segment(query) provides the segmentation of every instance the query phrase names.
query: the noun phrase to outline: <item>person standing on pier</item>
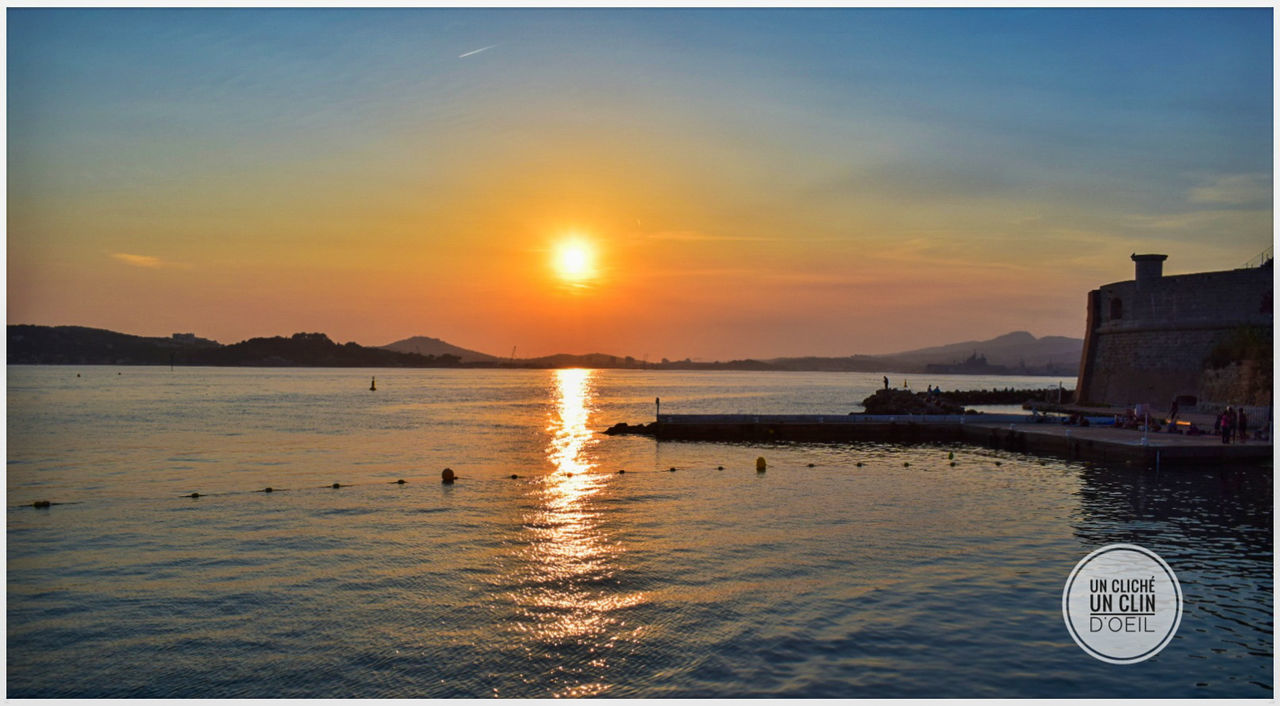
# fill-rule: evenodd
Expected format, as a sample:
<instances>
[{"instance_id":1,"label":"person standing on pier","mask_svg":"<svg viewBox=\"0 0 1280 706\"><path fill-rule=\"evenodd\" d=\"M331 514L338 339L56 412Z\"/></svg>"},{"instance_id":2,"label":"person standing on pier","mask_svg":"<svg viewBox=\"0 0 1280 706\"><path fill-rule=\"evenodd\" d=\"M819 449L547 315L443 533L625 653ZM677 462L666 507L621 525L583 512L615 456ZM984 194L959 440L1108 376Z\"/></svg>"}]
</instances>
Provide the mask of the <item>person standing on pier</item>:
<instances>
[{"instance_id":1,"label":"person standing on pier","mask_svg":"<svg viewBox=\"0 0 1280 706\"><path fill-rule=\"evenodd\" d=\"M1229 405L1224 412L1220 415L1220 429L1222 437L1222 443L1229 444L1233 435L1235 423L1235 414Z\"/></svg>"},{"instance_id":2,"label":"person standing on pier","mask_svg":"<svg viewBox=\"0 0 1280 706\"><path fill-rule=\"evenodd\" d=\"M1247 441L1247 417L1243 406L1238 409L1236 425L1237 438L1242 443Z\"/></svg>"}]
</instances>

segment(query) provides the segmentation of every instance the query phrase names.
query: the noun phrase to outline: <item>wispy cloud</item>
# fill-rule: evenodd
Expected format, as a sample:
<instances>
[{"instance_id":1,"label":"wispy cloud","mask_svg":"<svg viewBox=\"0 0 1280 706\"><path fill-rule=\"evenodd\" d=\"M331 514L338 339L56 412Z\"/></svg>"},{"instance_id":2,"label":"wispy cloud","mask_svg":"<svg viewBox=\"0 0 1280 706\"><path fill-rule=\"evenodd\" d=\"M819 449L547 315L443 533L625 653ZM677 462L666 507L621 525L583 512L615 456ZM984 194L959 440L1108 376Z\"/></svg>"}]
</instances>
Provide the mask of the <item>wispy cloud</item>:
<instances>
[{"instance_id":1,"label":"wispy cloud","mask_svg":"<svg viewBox=\"0 0 1280 706\"><path fill-rule=\"evenodd\" d=\"M1254 205L1269 202L1273 193L1271 176L1267 174L1233 174L1231 175L1220 175L1201 185L1188 190L1188 199L1193 203L1222 204L1227 205Z\"/></svg>"},{"instance_id":2,"label":"wispy cloud","mask_svg":"<svg viewBox=\"0 0 1280 706\"><path fill-rule=\"evenodd\" d=\"M464 58L475 55L493 48L495 48L500 45L494 44L460 54L457 58Z\"/></svg>"},{"instance_id":3,"label":"wispy cloud","mask_svg":"<svg viewBox=\"0 0 1280 706\"><path fill-rule=\"evenodd\" d=\"M157 257L151 256L126 253L110 253L111 257L121 262L132 266L146 268L185 267L184 265L163 260Z\"/></svg>"}]
</instances>

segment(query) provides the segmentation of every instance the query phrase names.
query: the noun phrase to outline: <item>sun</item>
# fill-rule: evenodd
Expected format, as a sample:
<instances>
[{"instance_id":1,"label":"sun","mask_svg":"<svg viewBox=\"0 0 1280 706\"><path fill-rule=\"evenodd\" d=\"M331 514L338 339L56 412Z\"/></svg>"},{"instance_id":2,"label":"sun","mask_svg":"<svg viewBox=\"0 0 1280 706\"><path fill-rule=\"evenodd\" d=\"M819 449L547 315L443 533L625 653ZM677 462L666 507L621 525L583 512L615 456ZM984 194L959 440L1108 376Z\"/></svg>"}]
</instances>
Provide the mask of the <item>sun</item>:
<instances>
[{"instance_id":1,"label":"sun","mask_svg":"<svg viewBox=\"0 0 1280 706\"><path fill-rule=\"evenodd\" d=\"M559 278L570 284L583 284L595 277L594 253L593 249L589 243L580 239L562 241L555 247L553 264L555 271Z\"/></svg>"}]
</instances>

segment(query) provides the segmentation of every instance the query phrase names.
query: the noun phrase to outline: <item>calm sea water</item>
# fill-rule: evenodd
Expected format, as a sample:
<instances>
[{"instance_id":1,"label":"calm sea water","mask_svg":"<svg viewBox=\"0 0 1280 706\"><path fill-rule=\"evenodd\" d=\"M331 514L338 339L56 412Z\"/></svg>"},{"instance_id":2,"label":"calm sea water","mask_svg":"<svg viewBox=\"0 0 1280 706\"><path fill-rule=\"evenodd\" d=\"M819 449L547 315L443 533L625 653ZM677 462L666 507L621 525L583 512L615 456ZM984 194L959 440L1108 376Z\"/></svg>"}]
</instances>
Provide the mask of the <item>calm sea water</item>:
<instances>
[{"instance_id":1,"label":"calm sea water","mask_svg":"<svg viewBox=\"0 0 1280 706\"><path fill-rule=\"evenodd\" d=\"M1272 470L1201 468L1161 472L1104 468L964 446L698 444L597 434L613 422L651 420L655 395L669 412L847 413L882 382L878 374L586 371L296 370L14 367L8 368L7 685L11 697L691 697L871 697L1272 696ZM1141 665L1115 666L1091 659L1069 638L1059 610L1063 584L1078 559L1111 542L1135 542L1160 553L1178 574L1186 604L1180 630L1165 651ZM954 388L1056 385L1057 379L942 377L911 382ZM460 475L452 487L438 481L446 465ZM766 474L753 469L757 455L769 460ZM67 503L34 510L41 499Z\"/></svg>"}]
</instances>

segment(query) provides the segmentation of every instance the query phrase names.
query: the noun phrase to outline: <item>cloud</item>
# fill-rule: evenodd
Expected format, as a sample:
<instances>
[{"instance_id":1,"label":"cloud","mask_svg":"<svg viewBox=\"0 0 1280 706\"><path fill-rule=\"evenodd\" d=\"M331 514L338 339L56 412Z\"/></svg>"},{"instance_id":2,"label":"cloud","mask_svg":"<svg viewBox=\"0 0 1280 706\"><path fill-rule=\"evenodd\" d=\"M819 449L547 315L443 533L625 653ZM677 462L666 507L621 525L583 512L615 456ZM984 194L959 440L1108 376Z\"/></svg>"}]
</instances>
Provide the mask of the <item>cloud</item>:
<instances>
[{"instance_id":1,"label":"cloud","mask_svg":"<svg viewBox=\"0 0 1280 706\"><path fill-rule=\"evenodd\" d=\"M1255 205L1270 203L1273 191L1271 175L1266 174L1234 174L1217 176L1206 183L1188 190L1188 200L1193 203L1203 204L1244 205Z\"/></svg>"},{"instance_id":2,"label":"cloud","mask_svg":"<svg viewBox=\"0 0 1280 706\"><path fill-rule=\"evenodd\" d=\"M475 55L496 47L500 45L494 44L477 49L469 51L459 55L458 58L464 58Z\"/></svg>"},{"instance_id":3,"label":"cloud","mask_svg":"<svg viewBox=\"0 0 1280 706\"><path fill-rule=\"evenodd\" d=\"M178 263L169 262L153 256L142 255L126 253L111 253L111 257L126 264L137 267L148 268L186 267Z\"/></svg>"},{"instance_id":4,"label":"cloud","mask_svg":"<svg viewBox=\"0 0 1280 706\"><path fill-rule=\"evenodd\" d=\"M1236 235L1270 231L1272 223L1272 210L1235 209L1196 210L1183 213L1153 214L1129 214L1124 221L1133 228L1148 230L1174 231L1194 234L1198 237L1220 237L1224 234Z\"/></svg>"}]
</instances>

